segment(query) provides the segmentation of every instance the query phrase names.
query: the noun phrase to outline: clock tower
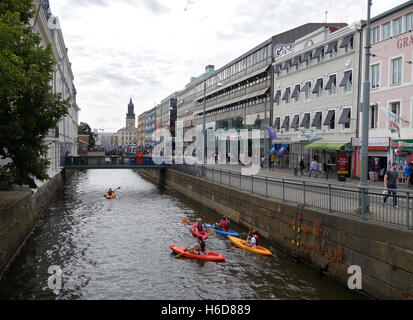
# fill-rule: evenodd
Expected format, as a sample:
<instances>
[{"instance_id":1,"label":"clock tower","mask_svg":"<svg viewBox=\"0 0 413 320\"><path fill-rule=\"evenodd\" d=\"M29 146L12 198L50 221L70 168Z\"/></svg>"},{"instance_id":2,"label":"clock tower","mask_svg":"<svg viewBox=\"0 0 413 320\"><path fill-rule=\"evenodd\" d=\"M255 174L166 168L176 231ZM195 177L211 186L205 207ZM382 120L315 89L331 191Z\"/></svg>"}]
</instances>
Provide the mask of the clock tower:
<instances>
[{"instance_id":1,"label":"clock tower","mask_svg":"<svg viewBox=\"0 0 413 320\"><path fill-rule=\"evenodd\" d=\"M135 118L134 109L134 105L132 102L132 98L130 98L130 101L128 105L128 112L126 115L126 128L135 128Z\"/></svg>"}]
</instances>

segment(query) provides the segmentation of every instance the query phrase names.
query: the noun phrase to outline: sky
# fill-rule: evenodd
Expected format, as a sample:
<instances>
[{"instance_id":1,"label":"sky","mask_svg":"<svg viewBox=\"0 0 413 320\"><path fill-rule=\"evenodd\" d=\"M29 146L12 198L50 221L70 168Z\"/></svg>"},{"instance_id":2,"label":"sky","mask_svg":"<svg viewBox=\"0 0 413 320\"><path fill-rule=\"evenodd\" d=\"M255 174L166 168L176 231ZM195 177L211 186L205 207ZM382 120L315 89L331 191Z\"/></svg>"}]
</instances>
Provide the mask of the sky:
<instances>
[{"instance_id":1,"label":"sky","mask_svg":"<svg viewBox=\"0 0 413 320\"><path fill-rule=\"evenodd\" d=\"M345 22L350 24L367 18L367 0L345 0L339 1L317 0L118 0L49 0L52 14L59 19L72 68L77 94L77 103L80 108L79 122L86 122L94 129L102 129L106 132L114 132L125 126L125 120L129 99L132 98L135 107L136 123L139 114L151 108L175 91L182 90L192 77L201 75L209 64L214 65L216 70L274 35L310 22ZM407 1L405 0L373 0L372 17Z\"/></svg>"}]
</instances>

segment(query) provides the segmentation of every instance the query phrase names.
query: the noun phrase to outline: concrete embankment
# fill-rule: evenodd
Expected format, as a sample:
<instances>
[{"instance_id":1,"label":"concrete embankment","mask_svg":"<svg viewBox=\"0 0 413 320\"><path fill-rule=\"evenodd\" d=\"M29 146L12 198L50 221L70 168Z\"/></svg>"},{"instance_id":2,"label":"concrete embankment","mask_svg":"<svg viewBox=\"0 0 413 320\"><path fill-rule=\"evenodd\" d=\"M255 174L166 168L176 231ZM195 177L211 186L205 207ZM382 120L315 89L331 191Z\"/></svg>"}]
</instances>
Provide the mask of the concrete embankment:
<instances>
[{"instance_id":1,"label":"concrete embankment","mask_svg":"<svg viewBox=\"0 0 413 320\"><path fill-rule=\"evenodd\" d=\"M295 257L317 268L330 276L347 285L348 279L353 275L349 272L349 266L359 266L361 270L361 290L372 297L380 299L413 299L413 231L394 226L390 226L367 221L363 221L355 217L340 215L324 212L306 207L302 208L293 203L268 198L231 188L170 169L164 170L143 169L137 171L144 175L181 193L202 205L213 210L222 215L228 215L236 211L240 213L232 218L238 223L247 227L254 227L261 235Z\"/></svg>"},{"instance_id":2,"label":"concrete embankment","mask_svg":"<svg viewBox=\"0 0 413 320\"><path fill-rule=\"evenodd\" d=\"M42 212L48 207L49 203L55 199L57 195L62 189L65 180L70 178L72 172L66 170L65 176L58 174L43 185L33 194L30 189L23 191L0 191L0 276L30 233Z\"/></svg>"}]
</instances>

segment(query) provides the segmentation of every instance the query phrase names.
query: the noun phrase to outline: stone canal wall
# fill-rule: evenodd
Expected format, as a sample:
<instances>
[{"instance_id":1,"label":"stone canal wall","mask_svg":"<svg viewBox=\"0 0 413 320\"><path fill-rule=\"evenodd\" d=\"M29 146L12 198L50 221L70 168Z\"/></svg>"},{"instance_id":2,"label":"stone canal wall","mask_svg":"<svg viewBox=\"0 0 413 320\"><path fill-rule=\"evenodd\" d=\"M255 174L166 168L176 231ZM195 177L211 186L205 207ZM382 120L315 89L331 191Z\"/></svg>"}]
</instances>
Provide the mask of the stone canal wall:
<instances>
[{"instance_id":1,"label":"stone canal wall","mask_svg":"<svg viewBox=\"0 0 413 320\"><path fill-rule=\"evenodd\" d=\"M362 221L354 217L321 212L314 209L298 207L293 203L268 198L235 189L205 180L170 169L164 171L146 169L138 171L156 181L162 183L192 199L204 206L224 215L228 215L236 211L240 213L232 219L247 228L251 226L258 230L261 235L292 255L324 272L346 285L349 278L352 274L347 273L349 266L356 265L361 268L362 276L362 291L375 298L382 299L413 299L413 231L391 226L383 225L367 221Z\"/></svg>"},{"instance_id":2,"label":"stone canal wall","mask_svg":"<svg viewBox=\"0 0 413 320\"><path fill-rule=\"evenodd\" d=\"M24 242L27 237L30 233L42 212L48 207L49 203L55 199L57 195L62 189L65 180L70 178L73 173L67 170L64 178L61 173L55 176L42 186L33 194L30 189L26 191L0 191L0 276Z\"/></svg>"}]
</instances>

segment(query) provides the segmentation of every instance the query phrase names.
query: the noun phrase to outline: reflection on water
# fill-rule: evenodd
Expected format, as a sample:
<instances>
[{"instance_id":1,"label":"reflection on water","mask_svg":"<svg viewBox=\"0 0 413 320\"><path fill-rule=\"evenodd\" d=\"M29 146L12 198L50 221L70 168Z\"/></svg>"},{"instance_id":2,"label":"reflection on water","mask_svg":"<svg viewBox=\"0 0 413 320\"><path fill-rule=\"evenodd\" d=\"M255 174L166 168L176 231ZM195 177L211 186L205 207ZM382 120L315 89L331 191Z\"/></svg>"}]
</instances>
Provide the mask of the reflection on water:
<instances>
[{"instance_id":1,"label":"reflection on water","mask_svg":"<svg viewBox=\"0 0 413 320\"><path fill-rule=\"evenodd\" d=\"M365 298L333 280L321 275L316 270L295 261L263 239L261 244L273 252L273 256L263 256L244 251L233 245L225 237L217 235L211 236L206 240L207 250L218 252L226 256L226 261L218 263L181 258L175 259L169 248L171 244L189 246L196 243L187 225L181 222L183 218L193 221L200 216L206 222L213 223L219 219L218 215L198 206L173 191L160 189L131 170L92 170L76 173L66 186L63 194L44 214L27 242L6 272L0 282L0 298L5 299L225 299L361 299ZM48 268L52 265L58 265L63 271L63 289L53 291L48 287ZM114 188L120 187L116 198L108 200L103 197L109 187ZM245 238L249 230L232 223L231 228Z\"/></svg>"}]
</instances>

